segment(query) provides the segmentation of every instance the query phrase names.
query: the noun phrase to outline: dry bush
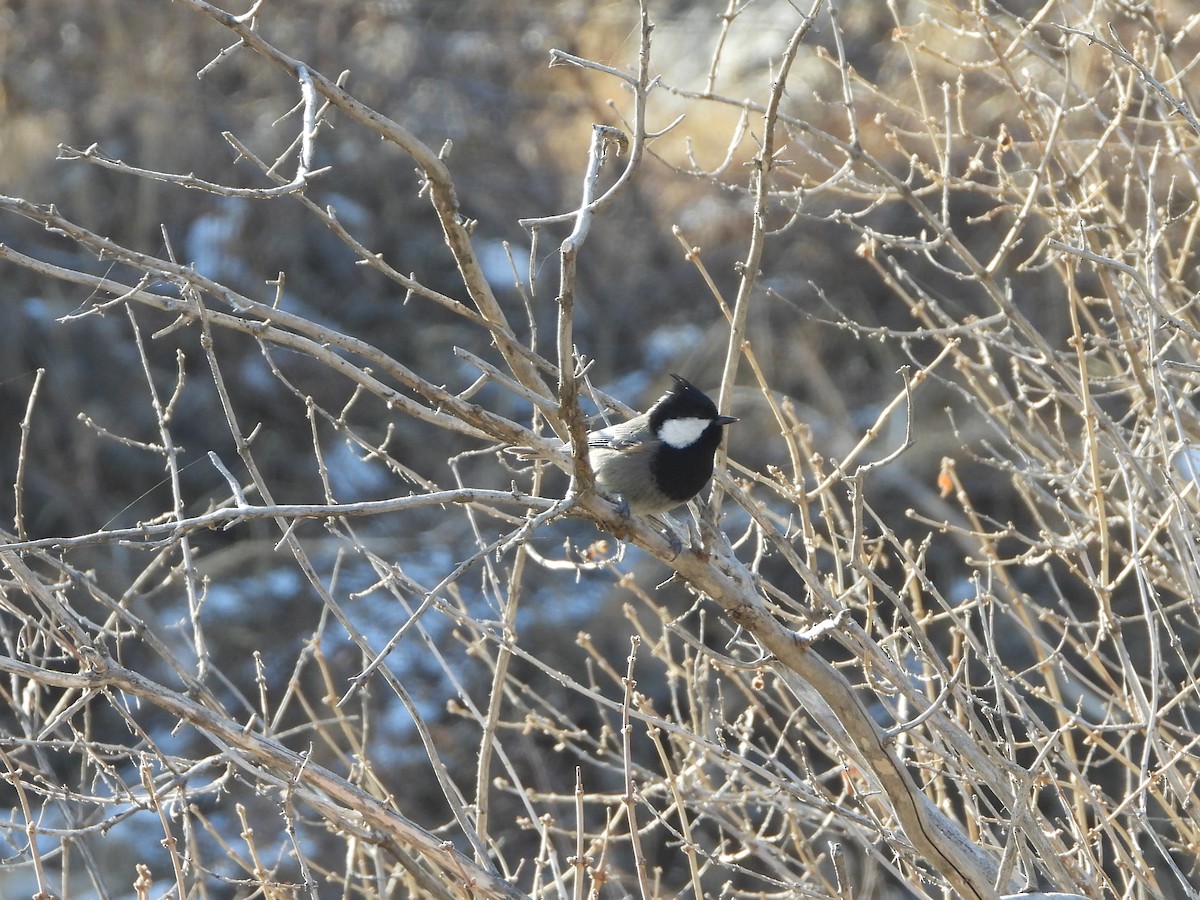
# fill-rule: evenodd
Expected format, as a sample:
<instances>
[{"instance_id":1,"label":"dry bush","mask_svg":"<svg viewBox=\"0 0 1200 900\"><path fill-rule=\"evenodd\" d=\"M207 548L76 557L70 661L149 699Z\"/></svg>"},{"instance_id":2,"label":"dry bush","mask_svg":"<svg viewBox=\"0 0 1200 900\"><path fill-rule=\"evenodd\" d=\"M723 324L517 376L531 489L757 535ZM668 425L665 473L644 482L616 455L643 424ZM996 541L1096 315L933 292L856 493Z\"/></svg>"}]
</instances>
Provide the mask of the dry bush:
<instances>
[{"instance_id":1,"label":"dry bush","mask_svg":"<svg viewBox=\"0 0 1200 900\"><path fill-rule=\"evenodd\" d=\"M5 195L0 254L10 286L39 285L27 309L67 302L69 312L5 340L12 529L0 535L5 890L64 896L628 896L992 897L1027 888L1109 897L1195 897L1197 751L1196 378L1197 123L1186 91L1200 20L1170 6L903 2L863 9L731 3L722 18L612 4L535 84L579 98L570 110L528 100L546 135L522 133L528 155L553 146L576 186L572 213L539 201L560 194L488 156L488 142L440 143L456 121L436 90L362 100L341 77L336 43L302 59L306 19L265 2L236 15L199 0L179 0L168 13L189 23L154 48L175 85L189 66L225 83L236 163L174 170L83 142L59 152L72 181L135 194L138 228L117 237L123 205L86 214ZM678 555L654 523L624 518L560 444L661 386L625 346L653 333L740 418L711 494L676 521L688 544ZM381 67L391 61L378 35L406 36L413 55L439 26L437 8L371 6L359 23ZM210 201L211 243L146 233L163 197ZM670 275L633 213L649 231L679 223ZM632 274L687 296L668 313ZM497 24L526 29L537 14L497 5ZM497 241L522 214L526 246ZM581 141L580 107L607 118ZM530 72L543 61L523 45L510 56ZM219 131L206 93L199 131ZM329 4L332 34L354 16ZM619 60L577 54L615 45ZM197 128L181 102L174 128ZM533 447L535 463L503 453Z\"/></svg>"}]
</instances>

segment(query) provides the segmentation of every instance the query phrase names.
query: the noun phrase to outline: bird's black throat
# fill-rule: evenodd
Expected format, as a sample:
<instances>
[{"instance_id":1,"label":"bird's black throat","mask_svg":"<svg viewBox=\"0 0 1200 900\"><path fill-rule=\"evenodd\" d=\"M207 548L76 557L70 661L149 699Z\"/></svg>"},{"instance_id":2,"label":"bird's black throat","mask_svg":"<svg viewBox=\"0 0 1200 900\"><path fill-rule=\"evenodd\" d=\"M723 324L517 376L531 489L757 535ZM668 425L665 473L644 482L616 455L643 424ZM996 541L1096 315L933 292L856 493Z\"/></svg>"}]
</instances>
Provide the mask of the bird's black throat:
<instances>
[{"instance_id":1,"label":"bird's black throat","mask_svg":"<svg viewBox=\"0 0 1200 900\"><path fill-rule=\"evenodd\" d=\"M661 445L651 460L651 474L659 490L673 501L682 502L689 500L698 493L712 476L714 465L714 455L722 437L722 426L715 424L708 427L693 444L678 450L665 444Z\"/></svg>"}]
</instances>

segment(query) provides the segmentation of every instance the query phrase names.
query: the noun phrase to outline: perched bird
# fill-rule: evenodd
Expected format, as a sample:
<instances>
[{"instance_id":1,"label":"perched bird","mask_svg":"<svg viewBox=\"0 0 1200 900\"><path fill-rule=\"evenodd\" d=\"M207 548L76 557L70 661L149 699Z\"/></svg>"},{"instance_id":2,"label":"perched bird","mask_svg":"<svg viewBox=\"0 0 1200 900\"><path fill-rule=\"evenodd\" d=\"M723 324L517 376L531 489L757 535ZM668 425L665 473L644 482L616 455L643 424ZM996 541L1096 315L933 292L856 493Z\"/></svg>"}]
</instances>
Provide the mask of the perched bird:
<instances>
[{"instance_id":1,"label":"perched bird","mask_svg":"<svg viewBox=\"0 0 1200 900\"><path fill-rule=\"evenodd\" d=\"M652 515L664 512L690 500L702 489L713 473L714 456L722 438L725 425L735 422L736 418L720 414L710 398L682 377L672 374L675 385L646 412L626 422L588 433L589 458L600 491L623 501L631 512Z\"/></svg>"}]
</instances>

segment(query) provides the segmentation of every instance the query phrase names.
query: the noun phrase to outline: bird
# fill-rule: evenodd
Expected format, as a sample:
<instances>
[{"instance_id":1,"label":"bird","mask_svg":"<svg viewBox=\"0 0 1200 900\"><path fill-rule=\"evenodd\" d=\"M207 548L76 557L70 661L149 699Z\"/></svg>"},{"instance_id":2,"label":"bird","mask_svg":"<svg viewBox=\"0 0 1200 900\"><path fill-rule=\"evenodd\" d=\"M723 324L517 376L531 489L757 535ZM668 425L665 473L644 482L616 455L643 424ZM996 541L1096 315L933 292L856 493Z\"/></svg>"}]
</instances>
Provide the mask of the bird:
<instances>
[{"instance_id":1,"label":"bird","mask_svg":"<svg viewBox=\"0 0 1200 900\"><path fill-rule=\"evenodd\" d=\"M587 436L588 457L600 492L621 502L623 511L654 516L687 502L699 493L712 476L715 453L724 435L724 427L737 421L733 416L720 414L716 405L709 397L684 378L672 372L674 385L645 412L625 422L591 432Z\"/></svg>"}]
</instances>

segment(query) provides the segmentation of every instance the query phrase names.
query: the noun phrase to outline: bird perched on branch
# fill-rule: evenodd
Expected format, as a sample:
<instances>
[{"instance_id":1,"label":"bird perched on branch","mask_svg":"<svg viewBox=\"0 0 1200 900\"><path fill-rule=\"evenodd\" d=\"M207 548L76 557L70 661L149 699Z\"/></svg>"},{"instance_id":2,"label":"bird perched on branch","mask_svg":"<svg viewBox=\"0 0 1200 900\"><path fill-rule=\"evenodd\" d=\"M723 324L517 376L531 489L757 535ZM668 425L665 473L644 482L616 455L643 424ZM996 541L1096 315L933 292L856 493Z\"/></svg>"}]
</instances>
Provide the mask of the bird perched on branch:
<instances>
[{"instance_id":1,"label":"bird perched on branch","mask_svg":"<svg viewBox=\"0 0 1200 900\"><path fill-rule=\"evenodd\" d=\"M646 412L627 421L588 434L589 459L601 492L619 499L634 513L653 515L667 511L693 498L712 477L715 453L723 436L725 426L738 420L733 417L719 414L716 404L706 395L682 377L672 374L675 384Z\"/></svg>"}]
</instances>

